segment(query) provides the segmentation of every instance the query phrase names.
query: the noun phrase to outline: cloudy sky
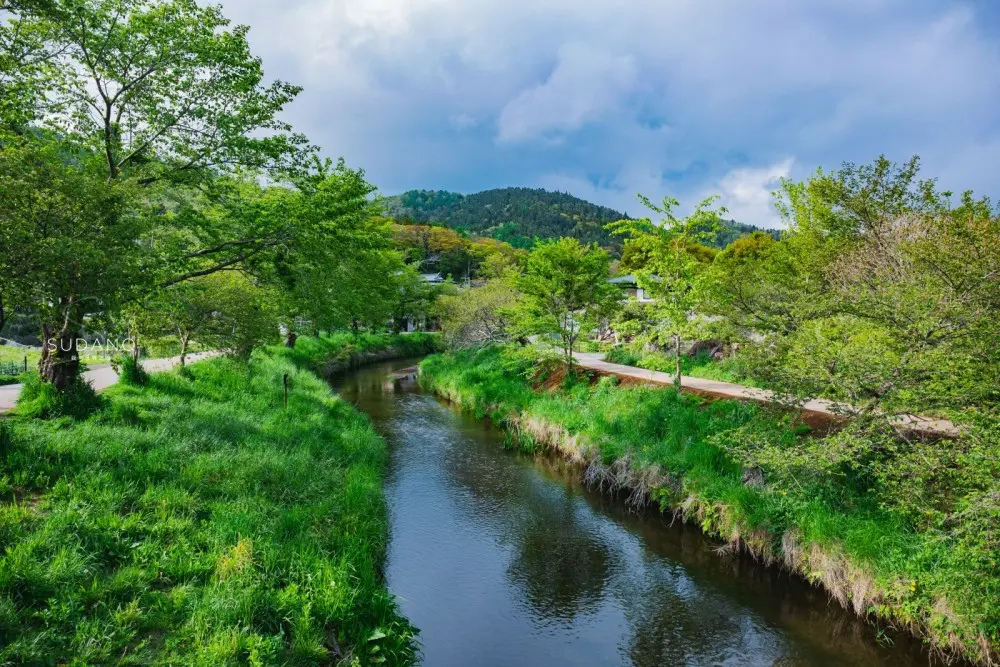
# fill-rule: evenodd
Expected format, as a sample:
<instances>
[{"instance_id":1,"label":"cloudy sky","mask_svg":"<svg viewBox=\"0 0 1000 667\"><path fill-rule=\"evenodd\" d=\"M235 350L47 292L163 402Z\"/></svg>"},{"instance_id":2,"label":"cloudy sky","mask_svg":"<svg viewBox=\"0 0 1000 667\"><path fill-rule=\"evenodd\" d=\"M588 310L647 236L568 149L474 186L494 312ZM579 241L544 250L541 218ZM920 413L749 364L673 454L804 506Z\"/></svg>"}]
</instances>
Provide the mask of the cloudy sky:
<instances>
[{"instance_id":1,"label":"cloudy sky","mask_svg":"<svg viewBox=\"0 0 1000 667\"><path fill-rule=\"evenodd\" d=\"M415 188L470 192L507 185L558 189L637 215L636 192L658 199L671 194L687 207L709 194L719 194L736 220L779 226L768 195L780 177L803 178L819 166L835 167L844 161L868 162L883 152L898 162L919 153L927 176L937 176L944 187L1000 196L1000 0L221 0L228 16L251 27L250 38L270 77L293 81L306 89L285 115L330 157L343 156L388 195Z\"/></svg>"}]
</instances>

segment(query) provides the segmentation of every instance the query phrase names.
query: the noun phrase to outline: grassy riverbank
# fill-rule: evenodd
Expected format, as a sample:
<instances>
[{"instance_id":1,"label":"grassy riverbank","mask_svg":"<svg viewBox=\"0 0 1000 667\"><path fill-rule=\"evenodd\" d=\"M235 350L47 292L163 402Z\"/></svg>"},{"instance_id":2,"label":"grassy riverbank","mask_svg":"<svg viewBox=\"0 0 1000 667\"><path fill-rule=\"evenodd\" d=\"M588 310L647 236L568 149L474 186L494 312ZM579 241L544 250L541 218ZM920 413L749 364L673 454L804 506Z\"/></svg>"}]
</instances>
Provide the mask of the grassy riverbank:
<instances>
[{"instance_id":1,"label":"grassy riverbank","mask_svg":"<svg viewBox=\"0 0 1000 667\"><path fill-rule=\"evenodd\" d=\"M318 337L300 337L294 348L274 348L275 353L303 367L310 368L324 377L376 361L421 356L441 349L440 335L420 332L401 334L337 333Z\"/></svg>"},{"instance_id":2,"label":"grassy riverbank","mask_svg":"<svg viewBox=\"0 0 1000 667\"><path fill-rule=\"evenodd\" d=\"M966 532L932 529L893 508L893 491L880 475L888 454L853 469L837 461L836 452L847 444L850 433L818 439L793 418L754 404L725 401L708 402L663 388L617 386L612 377L596 382L554 381L551 364L541 363L527 351L490 349L429 357L420 367L424 384L469 409L508 423L523 447L539 443L554 447L585 465L592 482L632 489L634 499L650 498L738 548L746 548L763 560L778 562L822 585L844 605L861 614L875 613L885 622L911 629L929 639L936 648L962 654L983 664L996 659L1000 640L1000 582L989 534L967 537L976 526L970 518Z\"/></svg>"},{"instance_id":3,"label":"grassy riverbank","mask_svg":"<svg viewBox=\"0 0 1000 667\"><path fill-rule=\"evenodd\" d=\"M342 350L346 339L307 342L303 349L258 351L249 363L220 358L195 364L185 373L154 374L146 387L116 386L104 393L104 408L86 421L10 419L0 422L0 664L52 664L74 658L81 664L336 664L356 656L362 664L409 664L414 656L413 631L386 590L380 574L388 534L381 487L387 448L365 418L332 394L325 382L301 365ZM365 337L359 345L369 353L397 344L395 337ZM289 374L291 389L287 410L283 408L282 378Z\"/></svg>"}]
</instances>

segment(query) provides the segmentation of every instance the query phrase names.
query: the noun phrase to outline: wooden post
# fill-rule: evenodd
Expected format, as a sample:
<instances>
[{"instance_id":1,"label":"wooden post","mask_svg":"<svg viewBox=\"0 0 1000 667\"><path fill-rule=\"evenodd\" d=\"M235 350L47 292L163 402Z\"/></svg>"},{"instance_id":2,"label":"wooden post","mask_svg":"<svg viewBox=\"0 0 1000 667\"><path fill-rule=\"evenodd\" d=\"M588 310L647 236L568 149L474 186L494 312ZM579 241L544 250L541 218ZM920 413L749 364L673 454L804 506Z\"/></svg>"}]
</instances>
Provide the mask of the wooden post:
<instances>
[{"instance_id":1,"label":"wooden post","mask_svg":"<svg viewBox=\"0 0 1000 667\"><path fill-rule=\"evenodd\" d=\"M289 375L286 373L283 378L284 392L284 408L287 409L288 405L289 383Z\"/></svg>"},{"instance_id":2,"label":"wooden post","mask_svg":"<svg viewBox=\"0 0 1000 667\"><path fill-rule=\"evenodd\" d=\"M24 357L24 372L27 372L28 368L27 354Z\"/></svg>"}]
</instances>

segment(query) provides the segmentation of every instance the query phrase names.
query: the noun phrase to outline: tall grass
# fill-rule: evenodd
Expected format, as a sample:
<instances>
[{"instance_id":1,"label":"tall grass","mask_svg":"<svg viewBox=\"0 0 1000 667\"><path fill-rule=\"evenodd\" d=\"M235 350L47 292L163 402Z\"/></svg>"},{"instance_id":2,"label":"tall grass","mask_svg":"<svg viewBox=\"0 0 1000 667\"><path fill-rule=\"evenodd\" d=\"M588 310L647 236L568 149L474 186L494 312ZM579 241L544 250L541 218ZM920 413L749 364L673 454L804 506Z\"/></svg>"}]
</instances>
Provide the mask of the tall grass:
<instances>
[{"instance_id":1,"label":"tall grass","mask_svg":"<svg viewBox=\"0 0 1000 667\"><path fill-rule=\"evenodd\" d=\"M937 646L985 663L997 657L1000 622L1000 573L974 565L932 530L923 531L889 509L880 487L870 481L870 470L824 467L824 450L836 444L810 434L793 416L752 403L710 401L664 388L617 385L615 378L602 378L594 387L583 383L552 391L535 391L539 364L522 351L490 348L429 357L421 365L421 382L473 411L531 432L537 439L559 447L589 466L587 475L599 483L622 484L699 524L707 531L767 561L778 561L823 586L844 605L862 614L874 613L886 621L919 630ZM762 456L748 469L747 442L768 443L768 452L782 460L771 465Z\"/></svg>"},{"instance_id":2,"label":"tall grass","mask_svg":"<svg viewBox=\"0 0 1000 667\"><path fill-rule=\"evenodd\" d=\"M13 419L0 422L0 664L288 664L410 664L415 658L414 630L399 613L380 575L386 547L387 521L381 488L387 448L365 418L332 394L324 382L289 359L287 352L256 352L248 363L219 358L189 366L187 374L154 374L144 386L117 385L105 393L103 409L86 421ZM283 408L283 375L291 378L288 408Z\"/></svg>"}]
</instances>

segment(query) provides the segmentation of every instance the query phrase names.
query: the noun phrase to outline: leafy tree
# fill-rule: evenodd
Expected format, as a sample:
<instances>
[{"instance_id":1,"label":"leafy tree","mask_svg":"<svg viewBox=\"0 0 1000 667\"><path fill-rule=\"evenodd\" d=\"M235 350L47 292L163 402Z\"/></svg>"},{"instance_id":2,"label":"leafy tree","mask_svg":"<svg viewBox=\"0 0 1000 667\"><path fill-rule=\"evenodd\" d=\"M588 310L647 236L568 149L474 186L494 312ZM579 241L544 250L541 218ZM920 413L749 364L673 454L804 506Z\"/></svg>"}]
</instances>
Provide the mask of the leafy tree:
<instances>
[{"instance_id":1,"label":"leafy tree","mask_svg":"<svg viewBox=\"0 0 1000 667\"><path fill-rule=\"evenodd\" d=\"M614 233L628 235L634 248L623 265L634 270L639 286L655 299L652 310L658 324L653 334L657 339L668 337L673 340L675 356L675 384L679 391L681 382L681 337L695 337L705 328L705 322L697 309L706 297L707 275L713 253L704 251L702 241L710 240L718 228L724 208L710 208L716 198L709 198L700 203L693 214L685 218L677 218L672 212L679 202L667 196L659 206L640 194L640 201L652 211L663 216L657 224L648 219L618 221L610 226Z\"/></svg>"},{"instance_id":2,"label":"leafy tree","mask_svg":"<svg viewBox=\"0 0 1000 667\"><path fill-rule=\"evenodd\" d=\"M265 254L250 263L253 270L283 293L289 341L294 340L294 320L300 317L310 320L314 328L344 327L356 322L387 319L398 294L388 277L402 269L402 260L394 250L390 222L379 215L379 204L372 197L376 189L365 180L363 171L349 169L341 159L335 166L330 161L314 163L314 169L307 175L295 179L294 189L281 188L281 196L270 201L279 204L275 217L284 221L280 226L285 235L279 250L273 255Z\"/></svg>"},{"instance_id":3,"label":"leafy tree","mask_svg":"<svg viewBox=\"0 0 1000 667\"><path fill-rule=\"evenodd\" d=\"M524 297L519 306L517 318L520 329L528 333L559 335L568 365L573 365L573 348L580 335L597 324L597 314L606 312L610 304L616 303L619 295L618 288L608 283L609 273L609 257L607 252L594 245L584 246L575 238L568 237L539 243L529 256L524 274L517 283Z\"/></svg>"},{"instance_id":4,"label":"leafy tree","mask_svg":"<svg viewBox=\"0 0 1000 667\"><path fill-rule=\"evenodd\" d=\"M421 274L411 266L405 266L393 276L387 276L397 293L397 297L392 314L392 322L395 332L401 332L409 321L419 322L432 315L434 303L442 295L455 294L455 287L453 283L448 282L437 284L426 282Z\"/></svg>"},{"instance_id":5,"label":"leafy tree","mask_svg":"<svg viewBox=\"0 0 1000 667\"><path fill-rule=\"evenodd\" d=\"M78 372L76 341L87 314L102 313L125 301L136 290L148 286L149 274L142 270L146 252L140 241L150 230L150 219L142 215L137 207L135 189L129 182L108 182L92 154L64 142L11 137L0 147L0 233L0 289L5 307L36 312L41 322L43 343L42 375L60 391L71 387Z\"/></svg>"},{"instance_id":6,"label":"leafy tree","mask_svg":"<svg viewBox=\"0 0 1000 667\"><path fill-rule=\"evenodd\" d=\"M250 54L245 27L229 28L218 7L201 7L193 0L56 0L11 2L0 36L6 50L0 64L0 85L18 98L0 146L7 169L23 158L37 171L23 169L1 185L12 235L37 241L23 254L36 264L44 257L46 280L16 294L24 307L39 312L46 338L57 337L69 349L46 350L41 367L44 378L58 387L68 387L79 368L74 342L88 317L109 312L118 303L138 298L152 289L239 265L281 242L277 224L216 225L196 205L206 194L176 188L185 184L209 185L221 174L242 167L271 170L296 166L306 141L275 116L299 91L281 81L264 86L261 62ZM39 226L37 209L23 187L31 182L46 210L60 224Z\"/></svg>"},{"instance_id":7,"label":"leafy tree","mask_svg":"<svg viewBox=\"0 0 1000 667\"><path fill-rule=\"evenodd\" d=\"M514 314L521 295L515 286L520 275L515 269L505 268L497 275L486 281L484 285L460 289L457 294L440 296L434 306L433 311L440 323L445 340L453 347L467 347L493 343L503 343L512 340Z\"/></svg>"}]
</instances>

